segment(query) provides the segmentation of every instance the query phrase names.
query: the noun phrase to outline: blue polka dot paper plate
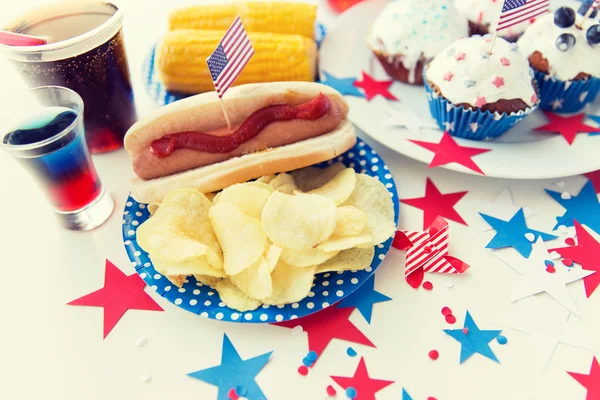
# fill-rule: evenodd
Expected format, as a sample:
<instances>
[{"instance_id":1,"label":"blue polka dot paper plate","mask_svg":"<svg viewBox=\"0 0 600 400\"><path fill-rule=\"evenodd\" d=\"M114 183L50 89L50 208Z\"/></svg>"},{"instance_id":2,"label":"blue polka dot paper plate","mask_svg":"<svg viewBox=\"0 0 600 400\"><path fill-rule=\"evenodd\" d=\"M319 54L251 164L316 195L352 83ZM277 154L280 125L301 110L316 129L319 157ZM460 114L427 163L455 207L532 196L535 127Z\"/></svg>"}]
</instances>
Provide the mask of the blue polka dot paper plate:
<instances>
[{"instance_id":1,"label":"blue polka dot paper plate","mask_svg":"<svg viewBox=\"0 0 600 400\"><path fill-rule=\"evenodd\" d=\"M124 210L122 231L125 248L130 259L135 266L137 272L152 289L171 302L187 310L205 317L220 320L251 323L268 323L285 321L310 315L338 302L353 292L369 278L380 265L391 246L392 238L375 247L375 256L370 266L362 271L350 271L319 274L315 276L313 288L308 297L299 302L282 306L272 306L264 305L256 310L242 313L227 307L222 303L216 290L203 285L190 276L186 281L182 288L178 288L155 270L146 252L141 249L136 240L136 231L138 226L149 218L149 213L145 204L140 204L129 196ZM373 149L359 139L355 147L336 159L360 173L364 173L377 178L385 184L393 201L395 214L395 222L398 223L399 205L395 183L386 165ZM331 160L315 166L325 167L337 160Z\"/></svg>"},{"instance_id":2,"label":"blue polka dot paper plate","mask_svg":"<svg viewBox=\"0 0 600 400\"><path fill-rule=\"evenodd\" d=\"M160 81L158 76L158 72L155 68L155 58L156 48L154 45L144 61L142 71L147 92L158 105L165 105L189 96L188 94L167 91ZM319 47L326 34L326 29L324 25L318 22L315 24L315 41Z\"/></svg>"}]
</instances>

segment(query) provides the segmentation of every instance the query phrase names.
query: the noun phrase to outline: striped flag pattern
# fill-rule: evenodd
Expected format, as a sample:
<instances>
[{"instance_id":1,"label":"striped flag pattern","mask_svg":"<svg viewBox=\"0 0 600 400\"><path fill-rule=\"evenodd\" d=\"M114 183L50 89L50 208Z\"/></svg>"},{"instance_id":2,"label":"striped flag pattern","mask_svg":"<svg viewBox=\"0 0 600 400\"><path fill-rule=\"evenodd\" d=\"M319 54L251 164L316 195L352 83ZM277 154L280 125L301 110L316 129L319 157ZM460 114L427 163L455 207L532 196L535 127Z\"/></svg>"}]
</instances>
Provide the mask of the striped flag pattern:
<instances>
[{"instance_id":1,"label":"striped flag pattern","mask_svg":"<svg viewBox=\"0 0 600 400\"><path fill-rule=\"evenodd\" d=\"M550 7L550 0L504 0L504 2L498 25L497 26L497 31L501 31L528 20L548 12Z\"/></svg>"},{"instance_id":2,"label":"striped flag pattern","mask_svg":"<svg viewBox=\"0 0 600 400\"><path fill-rule=\"evenodd\" d=\"M600 0L595 0L591 6L594 9L598 9L600 6Z\"/></svg>"},{"instance_id":3,"label":"striped flag pattern","mask_svg":"<svg viewBox=\"0 0 600 400\"><path fill-rule=\"evenodd\" d=\"M245 30L240 17L237 16L213 52L206 60L214 86L220 99L232 85L250 59L254 54L254 50Z\"/></svg>"}]
</instances>

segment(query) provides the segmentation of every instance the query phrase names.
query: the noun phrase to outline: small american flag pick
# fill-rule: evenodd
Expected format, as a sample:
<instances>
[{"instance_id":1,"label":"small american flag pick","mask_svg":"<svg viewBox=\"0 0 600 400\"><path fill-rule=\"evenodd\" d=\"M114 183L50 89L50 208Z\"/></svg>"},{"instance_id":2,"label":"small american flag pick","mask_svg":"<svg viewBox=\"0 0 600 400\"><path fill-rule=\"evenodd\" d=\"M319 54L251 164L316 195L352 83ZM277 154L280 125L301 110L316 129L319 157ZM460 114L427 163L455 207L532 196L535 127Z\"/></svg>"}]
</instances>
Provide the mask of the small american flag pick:
<instances>
[{"instance_id":1,"label":"small american flag pick","mask_svg":"<svg viewBox=\"0 0 600 400\"><path fill-rule=\"evenodd\" d=\"M415 289L419 287L423 280L425 272L435 273L458 274L464 273L470 266L459 259L448 255L448 246L449 242L448 231L448 223L442 217L438 216L426 231L416 232L403 230L397 231L394 241L393 246L401 250L406 250L405 280Z\"/></svg>"},{"instance_id":2,"label":"small american flag pick","mask_svg":"<svg viewBox=\"0 0 600 400\"><path fill-rule=\"evenodd\" d=\"M206 59L211 77L219 98L222 98L225 93L232 85L250 59L254 54L254 50L245 30L239 15L230 26L212 54Z\"/></svg>"},{"instance_id":3,"label":"small american flag pick","mask_svg":"<svg viewBox=\"0 0 600 400\"><path fill-rule=\"evenodd\" d=\"M501 31L528 20L548 12L550 7L550 0L504 0L504 2L497 27L497 31Z\"/></svg>"}]
</instances>

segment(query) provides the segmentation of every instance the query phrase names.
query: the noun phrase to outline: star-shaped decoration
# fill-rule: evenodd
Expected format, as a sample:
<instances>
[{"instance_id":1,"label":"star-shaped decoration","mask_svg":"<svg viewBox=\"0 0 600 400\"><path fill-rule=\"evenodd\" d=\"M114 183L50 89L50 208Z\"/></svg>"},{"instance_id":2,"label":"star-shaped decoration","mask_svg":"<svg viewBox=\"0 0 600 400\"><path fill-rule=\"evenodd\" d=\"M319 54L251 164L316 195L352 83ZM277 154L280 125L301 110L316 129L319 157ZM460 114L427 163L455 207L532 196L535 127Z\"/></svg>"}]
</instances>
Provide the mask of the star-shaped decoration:
<instances>
[{"instance_id":1,"label":"star-shaped decoration","mask_svg":"<svg viewBox=\"0 0 600 400\"><path fill-rule=\"evenodd\" d=\"M595 273L584 278L584 286L588 299L600 284L600 243L594 239L590 233L577 221L574 221L577 238L577 245L561 248L551 249L551 251L556 251L564 258L568 258L581 265L584 270L591 271L595 271Z\"/></svg>"},{"instance_id":2,"label":"star-shaped decoration","mask_svg":"<svg viewBox=\"0 0 600 400\"><path fill-rule=\"evenodd\" d=\"M457 143L447 131L445 131L439 143L426 142L414 140L409 140L412 142L434 153L433 158L428 167L431 168L452 163L456 163L480 174L485 175L481 168L471 159L475 156L491 151L491 149L462 146Z\"/></svg>"},{"instance_id":3,"label":"star-shaped decoration","mask_svg":"<svg viewBox=\"0 0 600 400\"><path fill-rule=\"evenodd\" d=\"M366 97L354 84L357 80L354 78L338 78L324 71L323 72L325 79L320 82L335 89L343 95L348 95L360 97Z\"/></svg>"},{"instance_id":4,"label":"star-shaped decoration","mask_svg":"<svg viewBox=\"0 0 600 400\"><path fill-rule=\"evenodd\" d=\"M481 202L477 208L479 212L475 214L467 221L469 226L470 227L478 232L484 232L494 229L480 216L483 214L504 220L509 220L522 208L526 219L536 214L536 212L528 208L515 205L510 188L506 186L493 202Z\"/></svg>"},{"instance_id":5,"label":"star-shaped decoration","mask_svg":"<svg viewBox=\"0 0 600 400\"><path fill-rule=\"evenodd\" d=\"M307 334L309 351L314 351L320 356L333 339L338 339L369 346L375 347L373 343L354 325L349 320L350 315L353 311L353 308L343 308L329 307L319 312L305 317L301 319L282 322L274 325L292 329L300 325Z\"/></svg>"},{"instance_id":6,"label":"star-shaped decoration","mask_svg":"<svg viewBox=\"0 0 600 400\"><path fill-rule=\"evenodd\" d=\"M375 281L375 276L373 275L353 293L341 301L337 308L357 308L362 315L369 324L371 323L372 312L374 304L392 300L391 298L376 291L374 287Z\"/></svg>"},{"instance_id":7,"label":"star-shaped decoration","mask_svg":"<svg viewBox=\"0 0 600 400\"><path fill-rule=\"evenodd\" d=\"M106 259L105 270L105 280L103 288L97 290L93 292L68 303L69 305L82 306L96 306L104 308L104 320L103 337L105 339L128 309L159 311L164 311L144 290L146 284L137 273L127 276L110 261Z\"/></svg>"},{"instance_id":8,"label":"star-shaped decoration","mask_svg":"<svg viewBox=\"0 0 600 400\"><path fill-rule=\"evenodd\" d=\"M412 398L407 391L403 388L402 391L402 399L400 400L413 400Z\"/></svg>"},{"instance_id":9,"label":"star-shaped decoration","mask_svg":"<svg viewBox=\"0 0 600 400\"><path fill-rule=\"evenodd\" d=\"M233 388L240 386L244 388L246 392L245 397L249 399L265 399L263 392L256 382L255 378L263 368L269 360L272 352L267 353L245 360L242 359L226 334L224 334L221 361L220 365L190 373L189 372L188 376L205 382L218 387L218 395L217 400L229 400L228 392Z\"/></svg>"},{"instance_id":10,"label":"star-shaped decoration","mask_svg":"<svg viewBox=\"0 0 600 400\"><path fill-rule=\"evenodd\" d=\"M516 281L510 301L515 301L544 292L551 296L562 305L573 313L578 314L577 308L566 286L568 284L584 278L594 273L593 271L586 271L579 268L567 268L556 263L552 273L547 271L546 260L552 260L542 240L538 239L529 258L527 259L513 253L505 252L494 252L495 255L521 275Z\"/></svg>"},{"instance_id":11,"label":"star-shaped decoration","mask_svg":"<svg viewBox=\"0 0 600 400\"><path fill-rule=\"evenodd\" d=\"M583 119L587 116L583 113L568 117L562 117L556 114L550 112L544 111L544 113L549 120L547 124L536 128L535 131L543 131L556 133L560 133L567 141L570 146L573 143L577 134L582 133L600 132L600 128L596 128L589 125L584 124Z\"/></svg>"},{"instance_id":12,"label":"star-shaped decoration","mask_svg":"<svg viewBox=\"0 0 600 400\"><path fill-rule=\"evenodd\" d=\"M409 132L417 136L420 136L420 132L422 128L437 129L437 125L433 119L429 118L420 118L411 110L398 111L388 107L386 110L387 119L386 121L389 125L405 127Z\"/></svg>"},{"instance_id":13,"label":"star-shaped decoration","mask_svg":"<svg viewBox=\"0 0 600 400\"><path fill-rule=\"evenodd\" d=\"M477 107L482 107L487 104L487 101L485 97L483 96L478 96L477 95L476 100L474 105Z\"/></svg>"},{"instance_id":14,"label":"star-shaped decoration","mask_svg":"<svg viewBox=\"0 0 600 400\"><path fill-rule=\"evenodd\" d=\"M355 86L363 89L366 99L369 101L375 97L375 96L379 95L389 100L398 100L394 95L389 92L389 89L393 82L393 80L388 80L378 81L374 79L364 71L362 73L362 80L353 82Z\"/></svg>"},{"instance_id":15,"label":"star-shaped decoration","mask_svg":"<svg viewBox=\"0 0 600 400\"><path fill-rule=\"evenodd\" d=\"M587 173L585 175L592 183L595 189L596 193L600 193L600 170L596 171L595 171Z\"/></svg>"},{"instance_id":16,"label":"star-shaped decoration","mask_svg":"<svg viewBox=\"0 0 600 400\"><path fill-rule=\"evenodd\" d=\"M586 400L600 400L600 364L597 359L594 357L589 374L585 374L570 372L567 373L583 386L587 389L587 393Z\"/></svg>"},{"instance_id":17,"label":"star-shaped decoration","mask_svg":"<svg viewBox=\"0 0 600 400\"><path fill-rule=\"evenodd\" d=\"M559 98L556 98L550 103L553 110L556 110L562 108L564 100Z\"/></svg>"},{"instance_id":18,"label":"star-shaped decoration","mask_svg":"<svg viewBox=\"0 0 600 400\"><path fill-rule=\"evenodd\" d=\"M577 196L571 194L570 199L564 199L561 197L562 193L552 191L545 189L548 194L563 207L567 210L562 216L557 217L557 223L554 228L555 229L562 225L569 227L574 226L574 219L585 225L586 225L595 232L600 234L600 204L594 187L591 181L587 181Z\"/></svg>"},{"instance_id":19,"label":"star-shaped decoration","mask_svg":"<svg viewBox=\"0 0 600 400\"><path fill-rule=\"evenodd\" d=\"M449 71L447 72L443 75L443 79L446 81L451 81L454 75L452 72Z\"/></svg>"},{"instance_id":20,"label":"star-shaped decoration","mask_svg":"<svg viewBox=\"0 0 600 400\"><path fill-rule=\"evenodd\" d=\"M497 337L502 331L500 330L481 330L474 321L468 310L467 310L463 328L455 329L448 329L443 331L456 340L461 343L461 347L460 362L461 364L472 356L477 353L482 355L498 363L500 362L488 344Z\"/></svg>"},{"instance_id":21,"label":"star-shaped decoration","mask_svg":"<svg viewBox=\"0 0 600 400\"><path fill-rule=\"evenodd\" d=\"M423 210L423 227L429 227L438 216L466 225L466 223L454 208L458 201L467 194L467 191L442 194L437 188L431 179L427 177L425 192L425 196L420 198L401 199L401 202Z\"/></svg>"},{"instance_id":22,"label":"star-shaped decoration","mask_svg":"<svg viewBox=\"0 0 600 400\"><path fill-rule=\"evenodd\" d=\"M353 400L376 400L375 393L376 393L395 382L393 381L374 379L370 377L363 357L361 359L355 372L353 377L347 377L331 376L332 379L345 390L350 387L354 388L356 391L356 396Z\"/></svg>"},{"instance_id":23,"label":"star-shaped decoration","mask_svg":"<svg viewBox=\"0 0 600 400\"><path fill-rule=\"evenodd\" d=\"M455 126L454 122L450 122L446 121L445 123L444 121L445 130L449 132L453 131L455 130Z\"/></svg>"},{"instance_id":24,"label":"star-shaped decoration","mask_svg":"<svg viewBox=\"0 0 600 400\"><path fill-rule=\"evenodd\" d=\"M495 77L492 82L492 84L498 88L503 87L505 84L504 78L503 78L499 76L495 76Z\"/></svg>"},{"instance_id":25,"label":"star-shaped decoration","mask_svg":"<svg viewBox=\"0 0 600 400\"><path fill-rule=\"evenodd\" d=\"M525 236L529 234L536 238L541 238L545 241L558 238L556 236L528 228L526 223L523 209L521 208L512 217L509 221L502 220L491 216L480 213L481 217L497 232L494 238L487 244L486 248L497 249L511 247L518 251L523 257L528 258L532 251L532 242Z\"/></svg>"},{"instance_id":26,"label":"star-shaped decoration","mask_svg":"<svg viewBox=\"0 0 600 400\"><path fill-rule=\"evenodd\" d=\"M587 115L587 117L591 119L595 122L599 124L600 124L600 116L591 115Z\"/></svg>"}]
</instances>

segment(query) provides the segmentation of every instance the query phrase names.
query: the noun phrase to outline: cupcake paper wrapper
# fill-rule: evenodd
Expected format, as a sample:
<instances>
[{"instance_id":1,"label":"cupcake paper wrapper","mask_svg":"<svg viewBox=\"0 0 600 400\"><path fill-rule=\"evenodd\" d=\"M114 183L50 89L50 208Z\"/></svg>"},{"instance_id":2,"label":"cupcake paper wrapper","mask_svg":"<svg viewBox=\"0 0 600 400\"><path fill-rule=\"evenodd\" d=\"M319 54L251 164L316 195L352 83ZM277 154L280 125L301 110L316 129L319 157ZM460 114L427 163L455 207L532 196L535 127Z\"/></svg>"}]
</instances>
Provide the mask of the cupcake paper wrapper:
<instances>
[{"instance_id":1,"label":"cupcake paper wrapper","mask_svg":"<svg viewBox=\"0 0 600 400\"><path fill-rule=\"evenodd\" d=\"M437 94L426 81L425 87L428 94L428 98L431 114L436 121L440 129L447 131L450 135L472 140L481 140L497 138L507 131L537 108L537 105L528 109L514 113L509 114L505 113L501 114L493 113L486 111L469 109L467 110L462 107L458 107L443 97Z\"/></svg>"},{"instance_id":2,"label":"cupcake paper wrapper","mask_svg":"<svg viewBox=\"0 0 600 400\"><path fill-rule=\"evenodd\" d=\"M540 92L541 103L539 108L557 113L574 113L583 110L587 104L594 101L600 89L600 79L593 77L584 80L574 81L576 80L564 81L556 79L545 73L535 71L535 76Z\"/></svg>"}]
</instances>

